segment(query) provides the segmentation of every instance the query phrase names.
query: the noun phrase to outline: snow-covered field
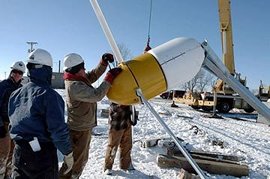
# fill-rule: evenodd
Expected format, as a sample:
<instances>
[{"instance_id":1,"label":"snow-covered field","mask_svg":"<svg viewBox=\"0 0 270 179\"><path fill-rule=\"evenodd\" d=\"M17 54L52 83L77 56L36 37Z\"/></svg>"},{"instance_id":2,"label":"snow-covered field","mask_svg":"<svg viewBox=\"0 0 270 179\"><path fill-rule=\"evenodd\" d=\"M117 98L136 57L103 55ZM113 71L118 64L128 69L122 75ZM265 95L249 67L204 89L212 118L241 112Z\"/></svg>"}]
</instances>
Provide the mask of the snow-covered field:
<instances>
[{"instance_id":1,"label":"snow-covered field","mask_svg":"<svg viewBox=\"0 0 270 179\"><path fill-rule=\"evenodd\" d=\"M196 111L188 106L179 104L179 108L170 108L171 102L158 98L150 100L150 102L176 136L179 137L193 149L197 149L205 151L228 155L234 155L245 158L243 162L249 166L249 176L243 178L266 179L270 174L270 133L269 126L253 122L254 119L248 119L249 121L231 119L231 117L240 117L236 114L223 115L223 119L209 118L209 114ZM107 134L108 128L107 119L100 116L101 109L109 108L109 100L103 99L98 105L99 112L98 125L94 130L95 133L102 134L97 136L93 136L91 143L89 159L81 177L82 179L97 178L172 178L177 178L180 170L176 168L170 169L162 169L157 166L156 158L158 154L163 154L166 150L159 145L149 148L145 148L141 147L141 141L147 139L170 137L163 128L150 112L146 106L142 105L136 105L136 108L139 112L139 119L138 123L133 129L133 141L132 160L136 171L126 172L119 169L119 161L117 155L113 168L113 176L108 176L103 174L104 159L107 142ZM224 179L236 177L221 175L214 175L208 174L209 178ZM213 145L213 140L218 140L223 142L223 148L218 145ZM61 95L65 98L64 90L57 90ZM194 125L200 130L196 135ZM254 118L256 115L250 116Z\"/></svg>"}]
</instances>

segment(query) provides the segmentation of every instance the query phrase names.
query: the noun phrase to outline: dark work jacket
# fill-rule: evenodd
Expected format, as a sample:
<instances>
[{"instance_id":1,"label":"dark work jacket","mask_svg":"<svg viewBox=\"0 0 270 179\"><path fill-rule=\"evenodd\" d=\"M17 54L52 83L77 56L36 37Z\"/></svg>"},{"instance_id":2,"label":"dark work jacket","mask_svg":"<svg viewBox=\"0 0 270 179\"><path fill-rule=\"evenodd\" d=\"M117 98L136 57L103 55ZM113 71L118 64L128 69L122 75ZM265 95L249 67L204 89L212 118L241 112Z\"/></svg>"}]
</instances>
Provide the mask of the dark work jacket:
<instances>
[{"instance_id":1,"label":"dark work jacket","mask_svg":"<svg viewBox=\"0 0 270 179\"><path fill-rule=\"evenodd\" d=\"M65 122L64 113L64 102L61 96L54 90L50 86L51 79L52 75L52 68L45 66L41 67L43 68L33 69L30 70L30 82L25 85L12 93L10 97L9 108L10 127L10 132L11 138L17 141L21 140L30 141L36 136L41 143L52 142L61 153L65 155L72 151L71 146L68 127Z\"/></svg>"},{"instance_id":2,"label":"dark work jacket","mask_svg":"<svg viewBox=\"0 0 270 179\"><path fill-rule=\"evenodd\" d=\"M0 127L3 122L9 122L8 113L8 106L9 98L12 92L16 90L17 89L22 86L21 83L21 79L20 81L16 83L10 76L9 78L0 82Z\"/></svg>"},{"instance_id":3,"label":"dark work jacket","mask_svg":"<svg viewBox=\"0 0 270 179\"><path fill-rule=\"evenodd\" d=\"M128 124L131 124L131 118L132 110L131 106L122 105L118 105L118 104L113 103L110 105L109 114L109 123L112 129L118 130L125 129L128 127Z\"/></svg>"}]
</instances>

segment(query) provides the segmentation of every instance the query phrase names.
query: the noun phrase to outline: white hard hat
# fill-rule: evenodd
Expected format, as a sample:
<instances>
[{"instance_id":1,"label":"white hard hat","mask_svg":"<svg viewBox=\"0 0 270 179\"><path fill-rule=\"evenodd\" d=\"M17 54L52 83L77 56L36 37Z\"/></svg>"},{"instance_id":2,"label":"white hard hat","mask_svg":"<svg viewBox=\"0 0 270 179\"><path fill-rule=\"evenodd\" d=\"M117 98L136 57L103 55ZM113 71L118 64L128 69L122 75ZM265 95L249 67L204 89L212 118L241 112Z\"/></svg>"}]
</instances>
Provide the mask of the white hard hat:
<instances>
[{"instance_id":1,"label":"white hard hat","mask_svg":"<svg viewBox=\"0 0 270 179\"><path fill-rule=\"evenodd\" d=\"M14 62L11 66L12 71L13 70L17 70L22 72L25 73L25 64L21 61L16 61L18 62Z\"/></svg>"},{"instance_id":2,"label":"white hard hat","mask_svg":"<svg viewBox=\"0 0 270 179\"><path fill-rule=\"evenodd\" d=\"M84 62L84 61L81 56L75 53L71 53L69 54L64 57L64 67L63 69L65 70L72 67L76 66Z\"/></svg>"},{"instance_id":3,"label":"white hard hat","mask_svg":"<svg viewBox=\"0 0 270 179\"><path fill-rule=\"evenodd\" d=\"M50 53L45 50L41 49L37 49L35 50L29 54L29 60L26 62L30 63L44 65L52 67L53 65L53 61L51 56Z\"/></svg>"}]
</instances>

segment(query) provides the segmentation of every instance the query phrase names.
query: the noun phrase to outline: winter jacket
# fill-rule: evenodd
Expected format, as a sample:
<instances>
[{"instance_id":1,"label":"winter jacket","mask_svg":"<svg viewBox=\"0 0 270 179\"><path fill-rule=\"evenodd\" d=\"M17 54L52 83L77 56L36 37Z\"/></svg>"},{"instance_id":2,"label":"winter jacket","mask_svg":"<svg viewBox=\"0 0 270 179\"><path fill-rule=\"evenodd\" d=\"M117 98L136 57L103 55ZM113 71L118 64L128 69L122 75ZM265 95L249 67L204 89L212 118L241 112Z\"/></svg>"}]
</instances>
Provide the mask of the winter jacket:
<instances>
[{"instance_id":1,"label":"winter jacket","mask_svg":"<svg viewBox=\"0 0 270 179\"><path fill-rule=\"evenodd\" d=\"M94 88L91 84L95 82L106 70L106 65L99 64L96 68L86 74L86 78L81 77L67 73L64 74L66 94L67 94L66 99L67 108L68 114L68 124L71 129L77 131L83 131L90 130L97 125L97 115L96 117L97 109L97 102L101 100L106 94L111 86L109 82L103 81L98 88Z\"/></svg>"},{"instance_id":2,"label":"winter jacket","mask_svg":"<svg viewBox=\"0 0 270 179\"><path fill-rule=\"evenodd\" d=\"M111 129L119 130L126 129L128 126L128 124L131 124L131 120L132 108L131 108L132 106L121 105L113 103L110 105L109 112L109 122Z\"/></svg>"},{"instance_id":3,"label":"winter jacket","mask_svg":"<svg viewBox=\"0 0 270 179\"><path fill-rule=\"evenodd\" d=\"M68 126L66 125L64 117L64 102L61 96L55 91L50 87L50 83L52 74L52 68L45 66L41 67L43 68L33 69L30 70L30 82L25 85L21 88L13 92L11 95L9 103L9 115L11 128L10 131L11 138L15 140L15 141L20 140L31 141L34 137L38 138L39 142L53 142L56 147L61 153L65 155L71 152L72 150L70 142Z\"/></svg>"},{"instance_id":4,"label":"winter jacket","mask_svg":"<svg viewBox=\"0 0 270 179\"><path fill-rule=\"evenodd\" d=\"M10 76L9 78L0 82L0 126L3 125L4 122L9 122L8 113L8 106L9 98L12 92L16 90L17 89L22 86L21 83L21 79L20 81L16 83Z\"/></svg>"}]
</instances>

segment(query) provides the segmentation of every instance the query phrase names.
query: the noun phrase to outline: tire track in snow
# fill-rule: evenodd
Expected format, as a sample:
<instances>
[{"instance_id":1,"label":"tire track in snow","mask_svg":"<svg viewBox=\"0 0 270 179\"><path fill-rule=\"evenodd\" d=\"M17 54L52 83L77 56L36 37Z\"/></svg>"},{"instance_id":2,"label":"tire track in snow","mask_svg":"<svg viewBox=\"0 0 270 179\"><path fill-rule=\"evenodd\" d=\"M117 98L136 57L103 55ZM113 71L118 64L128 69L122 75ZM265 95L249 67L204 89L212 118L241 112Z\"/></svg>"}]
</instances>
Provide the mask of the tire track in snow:
<instances>
[{"instance_id":1,"label":"tire track in snow","mask_svg":"<svg viewBox=\"0 0 270 179\"><path fill-rule=\"evenodd\" d=\"M233 119L218 120L213 118L208 118L202 117L198 112L180 108L172 108L163 104L152 102L156 105L161 106L167 110L173 113L175 112L183 114L188 114L192 112L194 114L193 119L187 120L183 120L190 125L194 124L203 129L209 134L216 136L223 139L235 148L240 149L249 157L249 161L257 160L262 161L262 160L266 161L270 164L270 145L269 138L270 135L266 130L264 126L257 127L258 124L255 123L251 125L248 125L248 132L244 132L246 131L238 127L243 127L243 125L239 126L237 122L232 122ZM265 135L263 136L260 134L262 133L259 129L263 130ZM249 137L246 140L246 136L250 135L254 135ZM242 125L246 121L241 121ZM256 158L252 156L261 156ZM262 144L263 141L263 146Z\"/></svg>"}]
</instances>

